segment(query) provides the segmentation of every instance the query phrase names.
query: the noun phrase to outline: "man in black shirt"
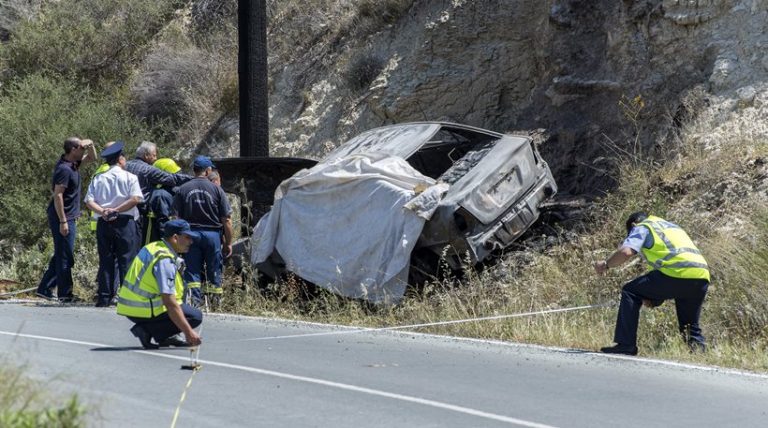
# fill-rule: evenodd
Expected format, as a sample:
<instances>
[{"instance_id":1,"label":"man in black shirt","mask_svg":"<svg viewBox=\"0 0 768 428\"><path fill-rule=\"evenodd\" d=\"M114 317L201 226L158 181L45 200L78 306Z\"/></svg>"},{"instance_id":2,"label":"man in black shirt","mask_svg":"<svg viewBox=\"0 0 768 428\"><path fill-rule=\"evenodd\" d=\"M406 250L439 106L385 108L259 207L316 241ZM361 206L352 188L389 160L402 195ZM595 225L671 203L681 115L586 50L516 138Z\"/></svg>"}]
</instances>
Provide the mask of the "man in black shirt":
<instances>
[{"instance_id":1,"label":"man in black shirt","mask_svg":"<svg viewBox=\"0 0 768 428\"><path fill-rule=\"evenodd\" d=\"M75 262L74 257L74 247L76 232L76 221L81 215L81 177L78 169L82 163L88 163L93 161L97 158L93 141L86 139L82 140L71 136L64 141L64 153L55 165L52 182L52 198L47 209L48 222L53 236L54 246L54 252L47 269L40 281L36 294L41 297L48 298L53 298L53 288L57 288L57 295L60 301L68 302L73 300L72 268Z\"/></svg>"},{"instance_id":2,"label":"man in black shirt","mask_svg":"<svg viewBox=\"0 0 768 428\"><path fill-rule=\"evenodd\" d=\"M179 187L174 197L174 211L178 217L187 221L194 232L199 234L200 238L194 241L186 256L186 268L183 277L192 297L192 304L202 304L202 292L218 299L222 293L222 283L223 257L230 257L232 250L232 233L231 218L232 210L224 191L209 180L208 176L215 166L208 157L199 156L194 159L193 168L195 178ZM207 284L201 291L201 274L205 264Z\"/></svg>"}]
</instances>

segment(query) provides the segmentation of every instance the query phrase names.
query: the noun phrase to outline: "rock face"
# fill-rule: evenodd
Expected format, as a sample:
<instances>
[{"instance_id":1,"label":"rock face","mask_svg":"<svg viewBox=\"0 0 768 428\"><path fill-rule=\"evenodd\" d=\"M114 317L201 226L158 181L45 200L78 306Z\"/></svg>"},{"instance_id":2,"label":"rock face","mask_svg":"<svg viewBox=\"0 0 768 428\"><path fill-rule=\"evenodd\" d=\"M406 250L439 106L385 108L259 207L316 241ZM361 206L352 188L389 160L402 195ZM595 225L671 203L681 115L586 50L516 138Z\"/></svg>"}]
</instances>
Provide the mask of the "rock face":
<instances>
[{"instance_id":1,"label":"rock face","mask_svg":"<svg viewBox=\"0 0 768 428\"><path fill-rule=\"evenodd\" d=\"M683 106L682 95L696 87L720 99L734 99L737 105L748 106L762 98L768 76L768 0L499 0L495 1L419 0L393 24L363 39L341 38L316 69L299 64L300 54L282 64L280 58L272 58L271 118L273 155L287 153L320 156L324 150L365 129L388 123L423 120L449 120L500 131L546 128L552 137L542 150L564 192L595 194L611 186L610 165L601 164L602 154L638 150L655 150L654 143L675 135L675 125L688 113ZM348 83L348 63L360 63L359 55L369 55L383 65L366 90L353 90Z\"/></svg>"}]
</instances>

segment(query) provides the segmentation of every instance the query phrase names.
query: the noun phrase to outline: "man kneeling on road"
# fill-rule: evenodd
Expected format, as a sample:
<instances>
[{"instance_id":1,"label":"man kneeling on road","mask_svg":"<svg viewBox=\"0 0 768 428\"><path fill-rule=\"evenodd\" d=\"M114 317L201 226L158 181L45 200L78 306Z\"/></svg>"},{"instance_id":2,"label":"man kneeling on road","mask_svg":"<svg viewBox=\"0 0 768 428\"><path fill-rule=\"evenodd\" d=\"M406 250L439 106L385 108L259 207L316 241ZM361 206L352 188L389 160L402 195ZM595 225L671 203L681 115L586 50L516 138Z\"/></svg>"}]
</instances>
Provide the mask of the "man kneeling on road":
<instances>
[{"instance_id":1,"label":"man kneeling on road","mask_svg":"<svg viewBox=\"0 0 768 428\"><path fill-rule=\"evenodd\" d=\"M199 239L198 234L192 231L188 223L180 218L166 222L163 232L163 239L144 246L133 260L118 294L117 313L125 316L136 324L129 330L139 339L144 349L155 349L161 346L195 346L201 344L201 338L193 329L202 323L202 314L200 310L182 302L184 288L181 273L184 263L179 254L186 253L194 239ZM174 338L179 332L183 332L187 342Z\"/></svg>"}]
</instances>

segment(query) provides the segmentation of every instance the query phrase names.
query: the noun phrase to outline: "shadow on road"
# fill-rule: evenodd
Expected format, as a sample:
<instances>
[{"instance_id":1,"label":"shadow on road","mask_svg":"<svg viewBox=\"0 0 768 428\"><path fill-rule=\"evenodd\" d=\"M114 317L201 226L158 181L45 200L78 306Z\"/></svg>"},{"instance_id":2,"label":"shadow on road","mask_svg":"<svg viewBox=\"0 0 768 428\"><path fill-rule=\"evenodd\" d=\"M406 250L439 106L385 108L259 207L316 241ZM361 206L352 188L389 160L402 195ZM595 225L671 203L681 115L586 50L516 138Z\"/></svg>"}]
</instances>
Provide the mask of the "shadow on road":
<instances>
[{"instance_id":1,"label":"shadow on road","mask_svg":"<svg viewBox=\"0 0 768 428\"><path fill-rule=\"evenodd\" d=\"M144 348L140 346L126 346L124 347L103 347L91 348L90 351L95 351L99 352L104 351L125 351L144 350Z\"/></svg>"}]
</instances>

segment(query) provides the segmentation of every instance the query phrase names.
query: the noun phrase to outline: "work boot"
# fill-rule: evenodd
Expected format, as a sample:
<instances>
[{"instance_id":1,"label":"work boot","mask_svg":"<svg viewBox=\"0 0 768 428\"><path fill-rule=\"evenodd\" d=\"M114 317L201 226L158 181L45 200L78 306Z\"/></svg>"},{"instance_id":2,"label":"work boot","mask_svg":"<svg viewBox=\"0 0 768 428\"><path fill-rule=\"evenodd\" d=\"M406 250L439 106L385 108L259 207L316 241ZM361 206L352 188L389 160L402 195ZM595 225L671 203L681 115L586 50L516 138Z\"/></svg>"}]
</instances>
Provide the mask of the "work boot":
<instances>
[{"instance_id":1,"label":"work boot","mask_svg":"<svg viewBox=\"0 0 768 428\"><path fill-rule=\"evenodd\" d=\"M603 347L599 350L603 353L612 354L617 354L630 355L634 356L638 354L638 350L637 346L629 345L618 344L613 346L607 347Z\"/></svg>"},{"instance_id":2,"label":"work boot","mask_svg":"<svg viewBox=\"0 0 768 428\"><path fill-rule=\"evenodd\" d=\"M42 298L46 300L55 300L55 299L52 294L53 293L46 293L38 291L38 292L35 293L36 296Z\"/></svg>"},{"instance_id":3,"label":"work boot","mask_svg":"<svg viewBox=\"0 0 768 428\"><path fill-rule=\"evenodd\" d=\"M171 347L169 346L178 347L189 347L189 344L184 340L179 337L179 335L173 335L159 342L159 347Z\"/></svg>"},{"instance_id":4,"label":"work boot","mask_svg":"<svg viewBox=\"0 0 768 428\"><path fill-rule=\"evenodd\" d=\"M702 353L706 352L706 344L702 342L698 342L693 340L688 342L688 346L691 353Z\"/></svg>"},{"instance_id":5,"label":"work boot","mask_svg":"<svg viewBox=\"0 0 768 428\"><path fill-rule=\"evenodd\" d=\"M133 335L138 338L141 344L144 349L158 349L160 346L151 343L151 335L143 328L140 325L136 324L130 330Z\"/></svg>"}]
</instances>

